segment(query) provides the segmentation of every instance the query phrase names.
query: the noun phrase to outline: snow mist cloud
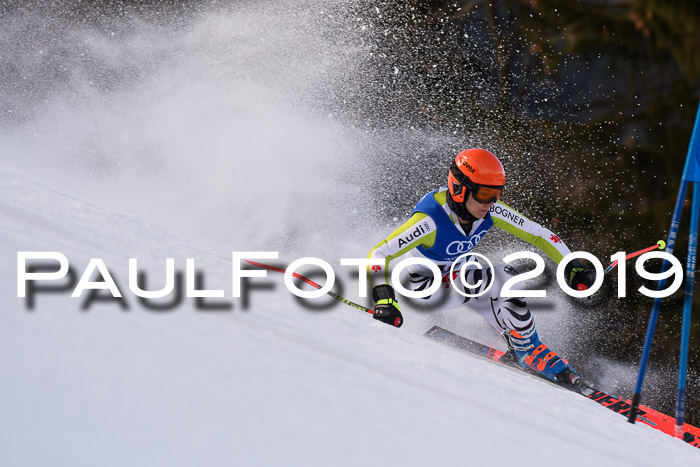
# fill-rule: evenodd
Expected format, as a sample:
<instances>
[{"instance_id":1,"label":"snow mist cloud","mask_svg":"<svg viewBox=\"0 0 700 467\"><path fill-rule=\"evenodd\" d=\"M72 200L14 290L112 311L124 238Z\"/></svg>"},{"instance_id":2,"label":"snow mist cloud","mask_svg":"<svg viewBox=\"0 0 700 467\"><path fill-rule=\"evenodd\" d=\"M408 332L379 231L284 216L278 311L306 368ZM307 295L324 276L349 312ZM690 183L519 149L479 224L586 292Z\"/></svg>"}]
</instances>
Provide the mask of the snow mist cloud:
<instances>
[{"instance_id":1,"label":"snow mist cloud","mask_svg":"<svg viewBox=\"0 0 700 467\"><path fill-rule=\"evenodd\" d=\"M76 13L54 12L54 21L37 11L20 11L4 19L0 34L4 114L0 118L0 159L44 177L61 187L99 203L226 247L294 249L357 222L347 206L361 204L363 195L357 187L359 148L352 130L336 122L324 103L333 91L336 75L355 72L353 61L358 52L352 42L336 43L340 16L336 2L283 2L204 9L163 19L145 15L119 15L76 18Z\"/></svg>"}]
</instances>

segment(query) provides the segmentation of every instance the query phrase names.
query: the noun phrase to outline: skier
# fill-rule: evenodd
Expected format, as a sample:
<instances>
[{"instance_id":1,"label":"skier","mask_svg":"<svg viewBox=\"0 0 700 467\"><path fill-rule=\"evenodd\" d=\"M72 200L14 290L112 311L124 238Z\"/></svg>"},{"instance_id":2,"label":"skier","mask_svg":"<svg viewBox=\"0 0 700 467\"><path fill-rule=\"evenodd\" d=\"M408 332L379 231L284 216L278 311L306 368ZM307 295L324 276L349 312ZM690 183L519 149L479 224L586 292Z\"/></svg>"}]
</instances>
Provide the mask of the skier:
<instances>
[{"instance_id":1,"label":"skier","mask_svg":"<svg viewBox=\"0 0 700 467\"><path fill-rule=\"evenodd\" d=\"M414 258L426 258L437 265L443 274L442 291L425 298L429 303L438 303L442 309L456 308L466 304L484 318L504 337L509 348L507 355L514 356L521 368L530 368L549 379L563 383L576 384L580 379L573 367L542 343L536 330L534 319L523 298L500 298L501 287L514 272L513 268L502 264L483 270L472 263L465 268L467 291L458 279L454 281L455 287L472 295L480 294L494 280L492 287L484 294L474 298L450 292L448 276L453 262L461 257L453 269L455 278L461 268L473 258L463 254L474 248L492 226L496 226L537 247L558 264L570 251L561 239L549 230L528 219L499 200L505 185L504 169L497 157L489 151L475 148L462 151L455 157L448 175L448 186L428 193L416 205L410 219L372 249L367 257L383 261L383 265L368 269L375 304L373 318L398 326L402 325L403 319L394 289L389 283L389 262L402 255ZM564 274L570 286L578 291L593 286L596 272L583 266L576 258L568 264ZM424 291L434 283L433 272L427 267L419 264L408 266L410 286L414 291Z\"/></svg>"}]
</instances>

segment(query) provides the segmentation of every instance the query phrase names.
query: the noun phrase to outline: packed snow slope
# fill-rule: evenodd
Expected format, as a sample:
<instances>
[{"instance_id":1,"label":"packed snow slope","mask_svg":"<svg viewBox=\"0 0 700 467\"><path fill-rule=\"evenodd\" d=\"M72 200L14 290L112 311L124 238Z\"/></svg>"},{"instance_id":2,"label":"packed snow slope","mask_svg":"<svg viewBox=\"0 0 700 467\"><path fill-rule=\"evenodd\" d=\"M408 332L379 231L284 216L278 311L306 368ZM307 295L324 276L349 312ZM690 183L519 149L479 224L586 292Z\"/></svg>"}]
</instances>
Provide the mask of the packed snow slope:
<instances>
[{"instance_id":1,"label":"packed snow slope","mask_svg":"<svg viewBox=\"0 0 700 467\"><path fill-rule=\"evenodd\" d=\"M368 315L342 305L318 312L300 305L284 287L281 274L251 280L247 306L231 297L231 252L188 240L165 228L94 204L7 165L0 165L0 222L2 312L0 318L0 464L5 466L82 465L120 466L187 465L499 465L515 461L520 465L693 465L700 462L700 450L646 426L628 424L624 418L580 396L442 346L422 337L424 319L407 309L407 325L399 330L374 320ZM70 298L71 290L37 294L33 311L17 295L17 251L48 251L65 253L78 278L91 258L102 258L123 293L128 311L112 301L93 301L87 310L81 309L85 298ZM176 270L184 270L186 258L194 258L207 289L224 289L227 298L206 300L230 305L230 310L199 310L191 298L169 311L154 311L140 306L128 287L127 260L138 257L140 269L148 272L149 289L162 288L165 258L175 258Z\"/></svg>"}]
</instances>

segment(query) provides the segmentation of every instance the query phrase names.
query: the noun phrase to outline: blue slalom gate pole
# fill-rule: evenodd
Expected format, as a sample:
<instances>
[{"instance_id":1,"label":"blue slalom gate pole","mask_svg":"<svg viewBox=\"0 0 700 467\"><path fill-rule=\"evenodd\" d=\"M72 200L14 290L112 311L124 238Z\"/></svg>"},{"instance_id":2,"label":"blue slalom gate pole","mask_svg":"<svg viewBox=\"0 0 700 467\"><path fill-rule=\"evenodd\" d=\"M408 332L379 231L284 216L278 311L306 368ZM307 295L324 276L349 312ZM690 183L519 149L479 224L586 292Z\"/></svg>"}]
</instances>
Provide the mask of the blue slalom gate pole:
<instances>
[{"instance_id":1,"label":"blue slalom gate pole","mask_svg":"<svg viewBox=\"0 0 700 467\"><path fill-rule=\"evenodd\" d=\"M676 422L675 433L677 437L683 438L683 428L685 412L686 392L687 358L689 347L690 326L695 272L698 224L700 215L700 184L694 182L690 230L685 283L684 302L679 369L679 375L676 406Z\"/></svg>"},{"instance_id":2,"label":"blue slalom gate pole","mask_svg":"<svg viewBox=\"0 0 700 467\"><path fill-rule=\"evenodd\" d=\"M700 196L697 192L700 181L700 105L696 117L687 155L684 169L673 215L665 252L672 254L676 239L686 192L689 182L694 182L693 203L689 241L688 262L686 266L686 283L681 344L681 353L679 367L678 397L676 411L676 434L682 437L682 432L685 404L685 393L687 358L689 338L696 250L697 246L698 220L698 212L700 208ZM631 424L635 422L641 397L641 392L662 298L655 298L650 317L636 384L628 420ZM657 290L664 290L666 279L661 279L658 284ZM665 271L670 264L665 260L661 270Z\"/></svg>"},{"instance_id":3,"label":"blue slalom gate pole","mask_svg":"<svg viewBox=\"0 0 700 467\"><path fill-rule=\"evenodd\" d=\"M641 393L652 343L662 299L658 297L654 299L651 312L639 368L635 391L631 400L631 408L628 418L629 423L635 423L641 398ZM682 179L679 190L673 215L670 230L667 239L665 252L672 254L676 239L679 226L688 182ZM666 279L663 279L658 282L657 290L661 290L665 288ZM663 272L670 266L669 262L664 260L662 270Z\"/></svg>"},{"instance_id":4,"label":"blue slalom gate pole","mask_svg":"<svg viewBox=\"0 0 700 467\"><path fill-rule=\"evenodd\" d=\"M686 268L686 277L681 342L681 347L679 363L679 374L676 410L676 436L682 439L685 412L686 392L687 360L688 355L691 320L697 246L698 226L700 214L700 179L700 108L699 108L690 142L683 179L694 182L693 197L688 253Z\"/></svg>"}]
</instances>

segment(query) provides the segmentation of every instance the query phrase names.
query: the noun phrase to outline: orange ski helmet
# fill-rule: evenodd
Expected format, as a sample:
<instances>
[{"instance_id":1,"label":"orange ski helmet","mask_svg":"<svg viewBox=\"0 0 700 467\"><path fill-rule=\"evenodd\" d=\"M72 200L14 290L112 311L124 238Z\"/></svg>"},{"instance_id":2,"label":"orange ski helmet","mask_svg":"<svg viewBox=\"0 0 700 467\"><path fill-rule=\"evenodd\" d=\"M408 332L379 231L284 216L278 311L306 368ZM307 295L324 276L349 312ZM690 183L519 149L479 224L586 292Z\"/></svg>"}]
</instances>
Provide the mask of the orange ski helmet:
<instances>
[{"instance_id":1,"label":"orange ski helmet","mask_svg":"<svg viewBox=\"0 0 700 467\"><path fill-rule=\"evenodd\" d=\"M483 149L476 148L460 151L452 163L448 177L448 189L451 208L461 217L460 211L465 212L466 208L455 210L455 205L460 207L466 203L468 196L468 192L471 192L474 199L481 203L496 202L502 194L505 183L505 173L502 165L496 156L490 152Z\"/></svg>"}]
</instances>

